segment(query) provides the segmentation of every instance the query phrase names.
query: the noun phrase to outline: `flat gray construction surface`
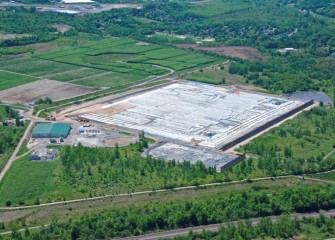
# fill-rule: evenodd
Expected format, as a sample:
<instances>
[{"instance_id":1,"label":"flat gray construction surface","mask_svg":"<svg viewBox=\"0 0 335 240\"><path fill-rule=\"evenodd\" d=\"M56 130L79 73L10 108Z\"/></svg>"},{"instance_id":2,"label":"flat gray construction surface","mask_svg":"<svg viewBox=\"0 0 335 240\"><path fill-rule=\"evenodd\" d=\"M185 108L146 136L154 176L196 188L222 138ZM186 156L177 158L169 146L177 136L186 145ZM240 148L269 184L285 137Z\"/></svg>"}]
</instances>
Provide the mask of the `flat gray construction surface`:
<instances>
[{"instance_id":1,"label":"flat gray construction surface","mask_svg":"<svg viewBox=\"0 0 335 240\"><path fill-rule=\"evenodd\" d=\"M297 108L304 104L302 102L289 100L275 96L265 95L254 93L240 92L236 90L213 86L211 85L188 82L186 83L178 83L138 95L132 96L126 99L110 104L99 106L99 111L93 111L80 116L91 120L105 123L128 129L143 130L148 134L162 138L184 142L212 148L217 148L232 141L273 120Z\"/></svg>"},{"instance_id":2,"label":"flat gray construction surface","mask_svg":"<svg viewBox=\"0 0 335 240\"><path fill-rule=\"evenodd\" d=\"M228 163L228 165L238 160L239 156L229 154L221 153L210 150L197 148L195 147L184 146L172 143L166 143L149 151L148 154L155 158L159 159L163 159L169 161L176 160L174 161L179 162L190 161L191 164L195 164L196 162L200 161L207 167L214 167L219 173Z\"/></svg>"},{"instance_id":3,"label":"flat gray construction surface","mask_svg":"<svg viewBox=\"0 0 335 240\"><path fill-rule=\"evenodd\" d=\"M333 106L334 104L332 100L325 93L321 92L295 92L293 93L288 95L290 99L295 100L302 101L306 102L312 100L318 102L322 102L326 105L328 105Z\"/></svg>"}]
</instances>

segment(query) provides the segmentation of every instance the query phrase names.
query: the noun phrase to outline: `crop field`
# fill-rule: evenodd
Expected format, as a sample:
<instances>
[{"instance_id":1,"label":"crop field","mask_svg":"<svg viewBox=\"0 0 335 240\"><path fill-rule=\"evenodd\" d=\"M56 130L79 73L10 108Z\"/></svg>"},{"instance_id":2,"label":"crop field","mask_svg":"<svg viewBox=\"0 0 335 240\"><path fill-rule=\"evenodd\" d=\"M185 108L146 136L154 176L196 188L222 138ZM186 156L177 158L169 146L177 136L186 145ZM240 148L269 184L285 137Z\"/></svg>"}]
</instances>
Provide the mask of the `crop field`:
<instances>
[{"instance_id":1,"label":"crop field","mask_svg":"<svg viewBox=\"0 0 335 240\"><path fill-rule=\"evenodd\" d=\"M96 69L82 69L82 70L71 72L60 74L48 77L48 78L52 80L63 81L70 81L78 79L85 78L100 74L106 73L107 71L100 70Z\"/></svg>"},{"instance_id":2,"label":"crop field","mask_svg":"<svg viewBox=\"0 0 335 240\"><path fill-rule=\"evenodd\" d=\"M125 38L113 38L96 41L87 42L79 46L67 47L33 54L32 57L3 61L0 64L0 70L4 70L27 75L27 77L20 76L16 81L18 83L12 83L2 88L5 89L20 85L26 82L35 80L33 76L58 81L70 81L76 84L93 87L117 87L122 86L154 76L160 76L175 71L198 67L217 61L215 57L208 56L201 54L186 51L182 49L141 42Z\"/></svg>"},{"instance_id":3,"label":"crop field","mask_svg":"<svg viewBox=\"0 0 335 240\"><path fill-rule=\"evenodd\" d=\"M83 79L72 81L72 83L86 86L91 87L110 87L114 88L124 86L129 84L134 83L142 79L143 77L139 75L130 74L110 73L108 74L99 76L95 76Z\"/></svg>"},{"instance_id":4,"label":"crop field","mask_svg":"<svg viewBox=\"0 0 335 240\"><path fill-rule=\"evenodd\" d=\"M35 55L36 58L51 60L75 65L116 72L140 75L144 77L169 73L166 69L157 67L152 65L157 65L175 70L181 70L199 66L216 61L216 58L203 55L204 54L191 53L184 50L170 47L162 46L156 44L140 43L134 40L128 39L117 39L111 39L99 41L82 45L79 47L74 47L66 49L56 50L51 52Z\"/></svg>"},{"instance_id":5,"label":"crop field","mask_svg":"<svg viewBox=\"0 0 335 240\"><path fill-rule=\"evenodd\" d=\"M42 60L38 59L38 60L30 58L24 58L22 59L21 59L6 61L0 63L0 69L7 70L13 72L35 76L39 77L42 76L50 74L54 74L62 72L76 69L80 68L80 67L72 65L54 62L52 61Z\"/></svg>"},{"instance_id":6,"label":"crop field","mask_svg":"<svg viewBox=\"0 0 335 240\"><path fill-rule=\"evenodd\" d=\"M9 72L1 71L0 72L0 91L8 89L14 87L24 84L32 82L38 80L37 78L31 76L27 76Z\"/></svg>"}]
</instances>

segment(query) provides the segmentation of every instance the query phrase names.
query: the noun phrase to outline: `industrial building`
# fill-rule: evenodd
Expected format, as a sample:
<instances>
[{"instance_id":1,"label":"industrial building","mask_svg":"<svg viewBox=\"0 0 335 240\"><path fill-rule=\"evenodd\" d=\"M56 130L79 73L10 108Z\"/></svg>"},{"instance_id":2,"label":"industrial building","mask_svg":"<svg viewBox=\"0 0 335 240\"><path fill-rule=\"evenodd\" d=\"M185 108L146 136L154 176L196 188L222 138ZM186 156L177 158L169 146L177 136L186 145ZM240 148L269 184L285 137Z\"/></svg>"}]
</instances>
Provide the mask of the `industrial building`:
<instances>
[{"instance_id":1,"label":"industrial building","mask_svg":"<svg viewBox=\"0 0 335 240\"><path fill-rule=\"evenodd\" d=\"M276 120L282 117L287 117L305 106L304 102L292 100L275 96L256 93L244 92L211 85L187 82L182 84L178 83L174 84L142 94L133 96L120 101L109 104L101 107L107 114L97 114L93 113L80 115L84 118L128 129L143 130L148 134L167 139L180 141L206 147L221 149L231 142L263 126L267 126L269 122L274 124Z\"/></svg>"},{"instance_id":2,"label":"industrial building","mask_svg":"<svg viewBox=\"0 0 335 240\"><path fill-rule=\"evenodd\" d=\"M38 123L34 129L32 134L32 138L67 138L71 130L71 125L63 123Z\"/></svg>"},{"instance_id":3,"label":"industrial building","mask_svg":"<svg viewBox=\"0 0 335 240\"><path fill-rule=\"evenodd\" d=\"M140 94L129 96L114 102L110 102L90 109L78 116L82 118L112 125L121 129L143 131L147 134L161 139L165 144L149 149L147 154L153 157L169 161L174 160L178 162L189 161L193 164L201 160L205 166L215 168L218 172L244 159L244 155L234 155L222 152L240 143L258 133L289 117L312 104L313 100L301 101L273 95L240 91L212 85L192 82L180 82Z\"/></svg>"},{"instance_id":4,"label":"industrial building","mask_svg":"<svg viewBox=\"0 0 335 240\"><path fill-rule=\"evenodd\" d=\"M245 155L237 155L214 151L207 149L190 146L188 146L172 143L165 143L165 144L158 146L148 150L147 154L157 159L163 159L167 161L175 160L176 162L180 162L189 161L192 165L199 161L203 163L205 167L210 168L208 167L215 168L217 172L220 172L226 168L235 164L244 159L245 159Z\"/></svg>"}]
</instances>

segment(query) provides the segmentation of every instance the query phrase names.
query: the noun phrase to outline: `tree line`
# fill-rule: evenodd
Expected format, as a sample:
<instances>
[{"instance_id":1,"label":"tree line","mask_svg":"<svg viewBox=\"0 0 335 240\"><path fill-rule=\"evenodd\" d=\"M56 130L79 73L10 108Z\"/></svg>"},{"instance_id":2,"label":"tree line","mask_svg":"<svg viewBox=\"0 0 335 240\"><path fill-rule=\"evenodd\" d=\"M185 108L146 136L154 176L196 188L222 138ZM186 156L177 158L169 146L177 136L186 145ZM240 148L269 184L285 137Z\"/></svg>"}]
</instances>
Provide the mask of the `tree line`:
<instances>
[{"instance_id":1,"label":"tree line","mask_svg":"<svg viewBox=\"0 0 335 240\"><path fill-rule=\"evenodd\" d=\"M219 193L215 196L205 197L189 200L182 200L159 203L154 203L137 206L129 206L111 211L96 212L87 214L79 218L63 220L59 221L54 219L50 226L35 231L27 236L16 233L12 235L13 239L106 239L138 235L160 230L164 230L219 223L234 220L285 214L295 212L304 213L324 209L326 210L335 208L335 189L331 186L308 186L296 186L280 190L274 190L258 188L251 190L234 191L227 193ZM249 228L250 221L233 230L233 226L222 228L219 233L227 234L224 239L235 239L229 238L232 234L244 239L251 239L265 232L268 236L285 238L295 235L299 229L298 222L288 220L286 217L279 221L281 226L275 225L268 219L261 220L258 227L262 226L261 229L253 228ZM242 233L236 230L243 230Z\"/></svg>"}]
</instances>

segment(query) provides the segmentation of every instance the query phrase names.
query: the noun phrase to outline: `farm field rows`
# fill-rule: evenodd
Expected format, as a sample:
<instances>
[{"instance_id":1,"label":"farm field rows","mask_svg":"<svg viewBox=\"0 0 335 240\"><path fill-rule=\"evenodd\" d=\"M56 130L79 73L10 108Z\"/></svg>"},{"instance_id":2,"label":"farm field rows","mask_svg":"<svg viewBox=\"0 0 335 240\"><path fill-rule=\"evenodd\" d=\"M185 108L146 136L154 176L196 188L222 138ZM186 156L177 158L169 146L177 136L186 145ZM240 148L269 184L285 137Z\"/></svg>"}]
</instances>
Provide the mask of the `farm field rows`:
<instances>
[{"instance_id":1,"label":"farm field rows","mask_svg":"<svg viewBox=\"0 0 335 240\"><path fill-rule=\"evenodd\" d=\"M169 72L167 70L153 65L157 65L175 70L182 70L199 66L216 61L216 58L207 56L200 54L192 53L179 49L154 44L140 43L134 40L128 39L123 39L115 38L86 44L66 50L57 50L46 53L35 55L36 58L44 59L71 64L121 73L126 73L139 75L145 77L164 74Z\"/></svg>"},{"instance_id":2,"label":"farm field rows","mask_svg":"<svg viewBox=\"0 0 335 240\"><path fill-rule=\"evenodd\" d=\"M122 86L154 76L158 76L170 73L169 69L177 71L198 67L217 61L216 57L207 56L203 54L194 53L176 48L140 42L126 38L112 38L102 40L89 42L79 46L69 47L34 54L30 57L4 61L0 63L0 69L22 74L39 77L59 81L70 81L75 84L83 85L91 87L117 87ZM19 81L15 86L21 85Z\"/></svg>"},{"instance_id":3,"label":"farm field rows","mask_svg":"<svg viewBox=\"0 0 335 240\"><path fill-rule=\"evenodd\" d=\"M106 71L95 69L82 69L82 70L71 72L60 74L48 77L48 78L52 80L63 81L70 81L83 78L85 77L85 78L96 75L106 73L108 72Z\"/></svg>"},{"instance_id":4,"label":"farm field rows","mask_svg":"<svg viewBox=\"0 0 335 240\"><path fill-rule=\"evenodd\" d=\"M127 85L133 83L134 83L142 79L142 77L137 75L127 74L109 73L109 74L98 76L93 76L88 78L72 81L72 83L86 86L91 87L111 87L113 88Z\"/></svg>"},{"instance_id":5,"label":"farm field rows","mask_svg":"<svg viewBox=\"0 0 335 240\"><path fill-rule=\"evenodd\" d=\"M40 77L45 75L54 74L66 71L74 70L75 69L79 69L80 67L72 65L60 63L55 62L46 60L39 59L25 58L21 58L23 59L18 59L0 62L0 69L1 69L22 74L30 75Z\"/></svg>"}]
</instances>

